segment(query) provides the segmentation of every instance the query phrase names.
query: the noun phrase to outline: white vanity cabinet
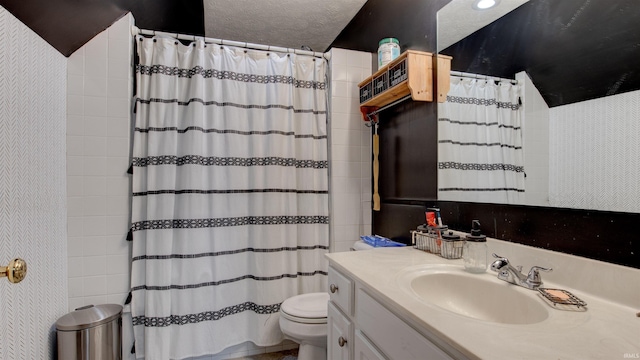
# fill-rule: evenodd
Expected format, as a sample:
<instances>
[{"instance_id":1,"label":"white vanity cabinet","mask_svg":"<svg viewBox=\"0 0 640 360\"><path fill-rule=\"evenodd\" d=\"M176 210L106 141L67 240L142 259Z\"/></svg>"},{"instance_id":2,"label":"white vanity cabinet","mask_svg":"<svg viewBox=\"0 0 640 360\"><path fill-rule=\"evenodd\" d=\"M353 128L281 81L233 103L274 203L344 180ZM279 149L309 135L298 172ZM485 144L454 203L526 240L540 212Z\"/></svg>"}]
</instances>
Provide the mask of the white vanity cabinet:
<instances>
[{"instance_id":1,"label":"white vanity cabinet","mask_svg":"<svg viewBox=\"0 0 640 360\"><path fill-rule=\"evenodd\" d=\"M330 266L329 271L330 301L328 312L328 359L334 360L351 359L361 360L398 359L408 360L419 359L449 360L453 359L424 336L388 309L369 292L366 287Z\"/></svg>"}]
</instances>

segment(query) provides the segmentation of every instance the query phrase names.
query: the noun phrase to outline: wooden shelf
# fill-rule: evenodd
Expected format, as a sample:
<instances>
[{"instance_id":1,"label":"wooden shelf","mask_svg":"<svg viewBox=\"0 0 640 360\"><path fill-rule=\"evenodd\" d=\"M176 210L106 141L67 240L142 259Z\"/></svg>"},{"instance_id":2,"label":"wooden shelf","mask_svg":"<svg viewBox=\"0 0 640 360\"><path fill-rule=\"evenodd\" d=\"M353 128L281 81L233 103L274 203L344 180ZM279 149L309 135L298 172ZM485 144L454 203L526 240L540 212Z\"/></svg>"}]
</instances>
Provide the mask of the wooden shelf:
<instances>
[{"instance_id":1,"label":"wooden shelf","mask_svg":"<svg viewBox=\"0 0 640 360\"><path fill-rule=\"evenodd\" d=\"M452 57L447 55L437 54L437 80L436 78L437 85L437 101L441 103L446 101L446 96L450 89L450 75L451 63Z\"/></svg>"},{"instance_id":2,"label":"wooden shelf","mask_svg":"<svg viewBox=\"0 0 640 360\"><path fill-rule=\"evenodd\" d=\"M433 53L408 50L359 84L360 104L361 107L381 107L408 95L411 94L413 101L433 101L434 96L433 89Z\"/></svg>"}]
</instances>

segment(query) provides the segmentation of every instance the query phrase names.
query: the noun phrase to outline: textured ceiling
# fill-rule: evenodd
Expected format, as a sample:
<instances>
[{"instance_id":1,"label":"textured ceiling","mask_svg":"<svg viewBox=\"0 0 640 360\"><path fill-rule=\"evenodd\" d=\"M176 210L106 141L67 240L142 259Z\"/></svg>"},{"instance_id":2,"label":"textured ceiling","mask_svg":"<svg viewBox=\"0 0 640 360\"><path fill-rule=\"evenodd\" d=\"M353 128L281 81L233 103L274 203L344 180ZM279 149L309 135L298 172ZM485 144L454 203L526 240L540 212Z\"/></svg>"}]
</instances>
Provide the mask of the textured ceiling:
<instances>
[{"instance_id":1,"label":"textured ceiling","mask_svg":"<svg viewBox=\"0 0 640 360\"><path fill-rule=\"evenodd\" d=\"M284 0L204 0L205 36L210 37L245 42L293 48L309 47L315 51L324 52L364 4L367 0L322 0L318 1Z\"/></svg>"}]
</instances>

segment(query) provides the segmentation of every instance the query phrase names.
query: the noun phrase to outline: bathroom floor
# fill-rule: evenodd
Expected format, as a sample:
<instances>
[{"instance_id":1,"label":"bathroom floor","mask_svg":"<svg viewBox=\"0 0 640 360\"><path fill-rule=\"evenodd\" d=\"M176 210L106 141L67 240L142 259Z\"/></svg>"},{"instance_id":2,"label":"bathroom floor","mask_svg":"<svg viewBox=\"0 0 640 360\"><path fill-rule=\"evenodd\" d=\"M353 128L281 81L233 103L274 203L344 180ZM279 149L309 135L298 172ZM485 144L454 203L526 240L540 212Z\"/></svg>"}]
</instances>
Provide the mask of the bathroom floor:
<instances>
[{"instance_id":1,"label":"bathroom floor","mask_svg":"<svg viewBox=\"0 0 640 360\"><path fill-rule=\"evenodd\" d=\"M296 360L298 352L297 348L292 350L289 350L271 353L262 354L232 359L233 360Z\"/></svg>"}]
</instances>

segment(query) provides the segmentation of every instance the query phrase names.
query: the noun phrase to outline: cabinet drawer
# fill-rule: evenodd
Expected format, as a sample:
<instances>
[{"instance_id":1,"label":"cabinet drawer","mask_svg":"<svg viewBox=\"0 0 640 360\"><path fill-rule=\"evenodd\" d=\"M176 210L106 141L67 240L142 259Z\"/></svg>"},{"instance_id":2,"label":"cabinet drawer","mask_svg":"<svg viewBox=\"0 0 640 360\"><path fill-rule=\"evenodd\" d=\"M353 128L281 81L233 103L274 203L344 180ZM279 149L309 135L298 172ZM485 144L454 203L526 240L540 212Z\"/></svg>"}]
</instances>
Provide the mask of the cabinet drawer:
<instances>
[{"instance_id":1,"label":"cabinet drawer","mask_svg":"<svg viewBox=\"0 0 640 360\"><path fill-rule=\"evenodd\" d=\"M392 359L399 359L408 360L415 359L448 360L452 359L446 353L375 300L359 287L356 294L357 301L356 314L355 318L359 328L385 355Z\"/></svg>"},{"instance_id":2,"label":"cabinet drawer","mask_svg":"<svg viewBox=\"0 0 640 360\"><path fill-rule=\"evenodd\" d=\"M354 290L353 281L340 273L335 269L330 267L328 276L330 300L334 303L344 312L349 316L353 316L353 294Z\"/></svg>"},{"instance_id":3,"label":"cabinet drawer","mask_svg":"<svg viewBox=\"0 0 640 360\"><path fill-rule=\"evenodd\" d=\"M351 360L351 349L353 348L352 335L352 322L345 316L342 313L331 301L328 305L327 332L327 358L333 360Z\"/></svg>"}]
</instances>

